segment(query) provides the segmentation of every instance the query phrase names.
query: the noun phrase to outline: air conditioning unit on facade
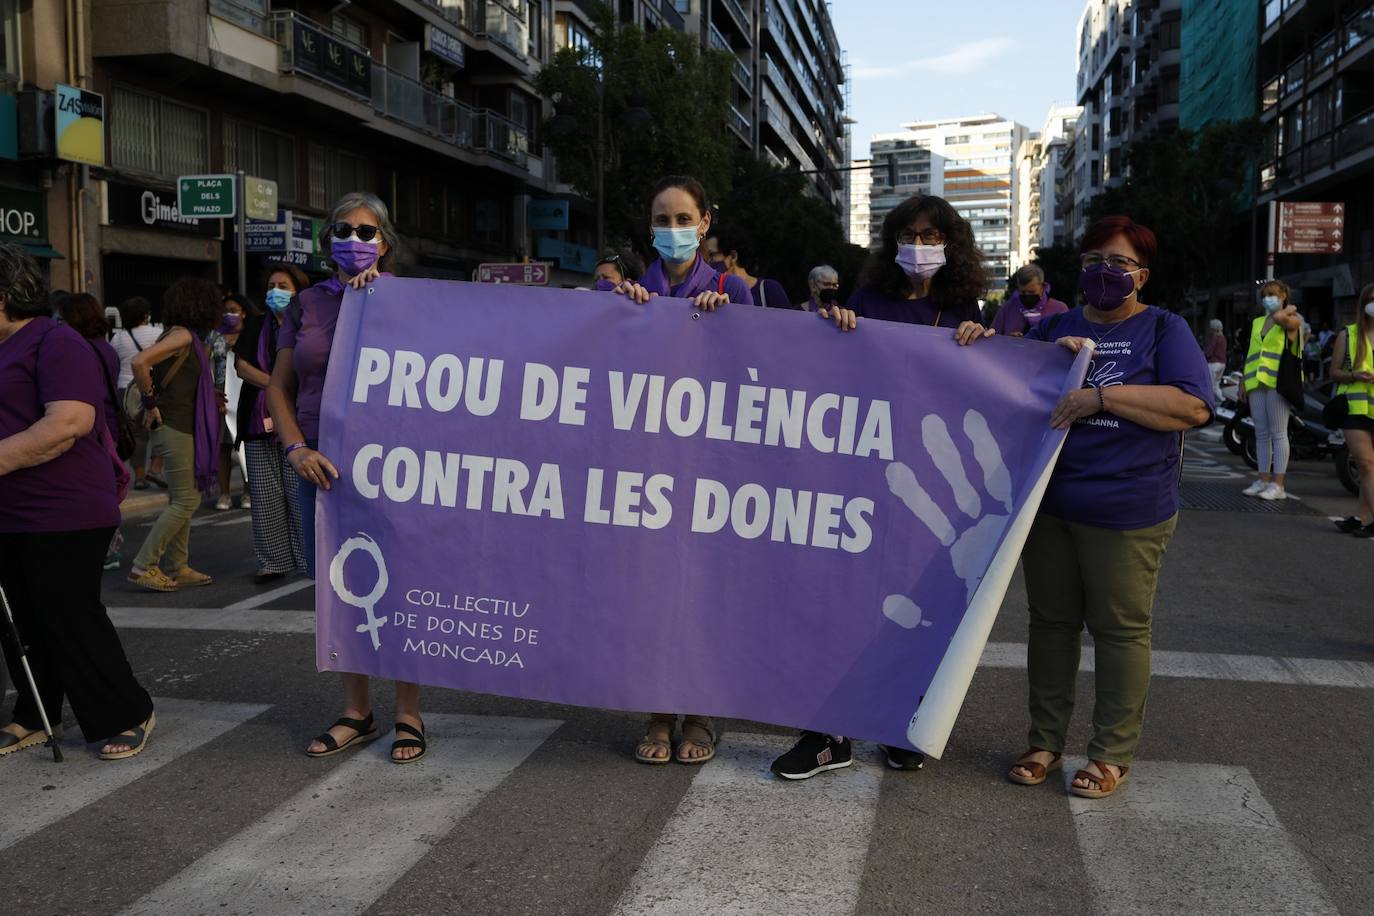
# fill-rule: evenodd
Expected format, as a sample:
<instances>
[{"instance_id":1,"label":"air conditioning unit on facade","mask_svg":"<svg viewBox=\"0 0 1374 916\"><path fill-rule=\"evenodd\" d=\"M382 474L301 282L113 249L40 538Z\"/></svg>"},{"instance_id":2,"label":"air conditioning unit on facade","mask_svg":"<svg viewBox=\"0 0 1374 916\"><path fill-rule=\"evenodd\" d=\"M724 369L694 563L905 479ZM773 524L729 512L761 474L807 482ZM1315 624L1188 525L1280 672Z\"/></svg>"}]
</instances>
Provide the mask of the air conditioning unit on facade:
<instances>
[{"instance_id":1,"label":"air conditioning unit on facade","mask_svg":"<svg viewBox=\"0 0 1374 916\"><path fill-rule=\"evenodd\" d=\"M54 94L49 90L27 90L17 93L18 121L18 153L21 158L51 158L54 154Z\"/></svg>"}]
</instances>

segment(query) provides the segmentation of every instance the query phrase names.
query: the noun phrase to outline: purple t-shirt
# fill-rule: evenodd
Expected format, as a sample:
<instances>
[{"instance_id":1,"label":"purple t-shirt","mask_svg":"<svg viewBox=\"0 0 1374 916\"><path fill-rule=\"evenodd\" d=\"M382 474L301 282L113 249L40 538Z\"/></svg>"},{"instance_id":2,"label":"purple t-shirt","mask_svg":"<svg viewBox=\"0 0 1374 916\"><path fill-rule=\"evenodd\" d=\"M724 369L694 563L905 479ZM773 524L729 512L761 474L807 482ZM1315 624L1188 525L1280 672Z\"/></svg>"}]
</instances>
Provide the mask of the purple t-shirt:
<instances>
[{"instance_id":1,"label":"purple t-shirt","mask_svg":"<svg viewBox=\"0 0 1374 916\"><path fill-rule=\"evenodd\" d=\"M308 441L318 439L322 396L336 324L341 308L344 286L332 277L298 293L299 316L293 308L284 316L278 332L278 351L292 349L294 371L297 377L296 419L302 433Z\"/></svg>"},{"instance_id":2,"label":"purple t-shirt","mask_svg":"<svg viewBox=\"0 0 1374 916\"><path fill-rule=\"evenodd\" d=\"M863 286L855 289L845 307L853 310L858 317L956 329L964 321L982 322L976 302L965 303L951 309L939 309L929 297L914 299L890 299L873 286Z\"/></svg>"},{"instance_id":3,"label":"purple t-shirt","mask_svg":"<svg viewBox=\"0 0 1374 916\"><path fill-rule=\"evenodd\" d=\"M779 309L792 309L796 308L791 301L782 285L776 280L760 277L751 292L755 305Z\"/></svg>"},{"instance_id":4,"label":"purple t-shirt","mask_svg":"<svg viewBox=\"0 0 1374 916\"><path fill-rule=\"evenodd\" d=\"M45 463L0 476L0 533L59 532L118 527L120 520L113 463L95 428L65 452ZM101 365L88 342L70 327L43 316L32 320L0 345L0 440L24 431L43 418L47 404L56 401L81 401L97 410L97 424L108 396Z\"/></svg>"},{"instance_id":5,"label":"purple t-shirt","mask_svg":"<svg viewBox=\"0 0 1374 916\"><path fill-rule=\"evenodd\" d=\"M731 303L755 305L751 290L743 279L726 273L722 286L720 273L697 254L694 259L692 268L684 282L670 287L662 260L655 260L646 271L640 282L646 289L661 296L690 299L705 291L722 292L728 296Z\"/></svg>"},{"instance_id":6,"label":"purple t-shirt","mask_svg":"<svg viewBox=\"0 0 1374 916\"><path fill-rule=\"evenodd\" d=\"M1013 294L1013 298L1004 303L993 320L992 327L998 334L1026 334L1048 317L1069 311L1068 306L1061 301L1044 297L1033 308L1026 308L1021 302L1018 294Z\"/></svg>"},{"instance_id":7,"label":"purple t-shirt","mask_svg":"<svg viewBox=\"0 0 1374 916\"><path fill-rule=\"evenodd\" d=\"M1070 430L1041 506L1041 511L1066 521L1119 530L1140 530L1166 521L1178 512L1182 438L1179 432L1155 431L1107 412L1078 420ZM1099 341L1088 371L1087 381L1105 388L1121 385L1170 385L1205 402L1210 411L1215 407L1209 369L1187 323L1181 317L1152 306L1119 324L1095 324L1087 320L1081 307L1045 322L1025 335L1030 339L1057 339L1071 335Z\"/></svg>"}]
</instances>

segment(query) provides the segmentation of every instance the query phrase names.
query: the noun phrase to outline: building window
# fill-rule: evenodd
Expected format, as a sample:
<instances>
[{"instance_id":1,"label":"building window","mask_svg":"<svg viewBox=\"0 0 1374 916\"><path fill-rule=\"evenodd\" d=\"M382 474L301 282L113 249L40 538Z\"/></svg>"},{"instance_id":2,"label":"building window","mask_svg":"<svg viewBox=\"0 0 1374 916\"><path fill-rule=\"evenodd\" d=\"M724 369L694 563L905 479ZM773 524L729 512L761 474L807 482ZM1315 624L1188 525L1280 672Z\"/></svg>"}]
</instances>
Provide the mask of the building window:
<instances>
[{"instance_id":1,"label":"building window","mask_svg":"<svg viewBox=\"0 0 1374 916\"><path fill-rule=\"evenodd\" d=\"M224 125L224 165L226 171L243 170L247 175L274 181L278 184L278 200L284 204L296 201L296 184L297 170L295 141L291 136L226 117Z\"/></svg>"},{"instance_id":2,"label":"building window","mask_svg":"<svg viewBox=\"0 0 1374 916\"><path fill-rule=\"evenodd\" d=\"M1159 34L1159 47L1161 51L1175 50L1181 47L1181 18L1163 22L1160 27Z\"/></svg>"},{"instance_id":3,"label":"building window","mask_svg":"<svg viewBox=\"0 0 1374 916\"><path fill-rule=\"evenodd\" d=\"M308 145L309 169L309 207L320 210L329 210L346 192L370 189L366 159L337 150L312 143Z\"/></svg>"},{"instance_id":4,"label":"building window","mask_svg":"<svg viewBox=\"0 0 1374 916\"><path fill-rule=\"evenodd\" d=\"M113 165L118 168L168 177L191 174L202 174L208 171L208 133L206 112L162 97L116 86L111 98L111 144Z\"/></svg>"},{"instance_id":5,"label":"building window","mask_svg":"<svg viewBox=\"0 0 1374 916\"><path fill-rule=\"evenodd\" d=\"M1176 104L1179 100L1179 77L1176 75L1171 75L1161 79L1159 90L1159 101L1161 105L1166 104Z\"/></svg>"},{"instance_id":6,"label":"building window","mask_svg":"<svg viewBox=\"0 0 1374 916\"><path fill-rule=\"evenodd\" d=\"M334 33L360 47L367 48L367 29L365 25L349 16L339 13L334 13L331 18L330 28Z\"/></svg>"},{"instance_id":7,"label":"building window","mask_svg":"<svg viewBox=\"0 0 1374 916\"><path fill-rule=\"evenodd\" d=\"M20 68L18 6L17 0L0 0L0 27L3 31L0 35L0 72L18 83L20 76Z\"/></svg>"}]
</instances>

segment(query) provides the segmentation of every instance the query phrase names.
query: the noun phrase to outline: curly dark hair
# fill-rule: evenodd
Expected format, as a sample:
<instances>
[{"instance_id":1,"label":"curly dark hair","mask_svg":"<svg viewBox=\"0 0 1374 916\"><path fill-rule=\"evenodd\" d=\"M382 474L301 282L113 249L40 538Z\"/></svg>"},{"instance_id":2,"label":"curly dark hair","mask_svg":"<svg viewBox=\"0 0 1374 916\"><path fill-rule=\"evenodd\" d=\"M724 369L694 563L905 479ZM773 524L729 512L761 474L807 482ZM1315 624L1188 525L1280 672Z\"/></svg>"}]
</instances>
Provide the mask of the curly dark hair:
<instances>
[{"instance_id":1,"label":"curly dark hair","mask_svg":"<svg viewBox=\"0 0 1374 916\"><path fill-rule=\"evenodd\" d=\"M22 245L0 241L0 296L4 313L11 322L51 315L51 307L44 293L44 282L42 273L33 257Z\"/></svg>"},{"instance_id":2,"label":"curly dark hair","mask_svg":"<svg viewBox=\"0 0 1374 916\"><path fill-rule=\"evenodd\" d=\"M944 199L933 195L916 195L903 202L889 212L882 224L880 247L871 253L860 278L860 285L873 287L885 297L895 300L905 299L911 292L911 281L895 260L898 252L897 236L921 215L927 216L935 227L945 234L945 264L931 279L930 297L939 309L953 309L976 301L986 293L988 280L983 255L976 246L970 224Z\"/></svg>"},{"instance_id":3,"label":"curly dark hair","mask_svg":"<svg viewBox=\"0 0 1374 916\"><path fill-rule=\"evenodd\" d=\"M164 324L169 329L175 326L185 327L195 335L204 335L220 324L223 307L223 296L218 285L208 279L197 277L183 277L172 284L162 296Z\"/></svg>"},{"instance_id":4,"label":"curly dark hair","mask_svg":"<svg viewBox=\"0 0 1374 916\"><path fill-rule=\"evenodd\" d=\"M110 328L103 308L95 297L87 292L65 295L57 304L63 321L87 339L103 338L109 334Z\"/></svg>"}]
</instances>

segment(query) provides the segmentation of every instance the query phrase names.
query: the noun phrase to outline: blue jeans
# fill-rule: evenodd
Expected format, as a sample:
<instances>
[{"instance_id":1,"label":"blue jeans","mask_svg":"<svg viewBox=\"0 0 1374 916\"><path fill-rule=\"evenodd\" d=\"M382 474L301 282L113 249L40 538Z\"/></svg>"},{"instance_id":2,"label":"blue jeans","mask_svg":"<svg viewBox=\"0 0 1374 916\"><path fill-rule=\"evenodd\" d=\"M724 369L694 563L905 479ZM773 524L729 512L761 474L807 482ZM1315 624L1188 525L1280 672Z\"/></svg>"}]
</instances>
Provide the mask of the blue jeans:
<instances>
[{"instance_id":1,"label":"blue jeans","mask_svg":"<svg viewBox=\"0 0 1374 916\"><path fill-rule=\"evenodd\" d=\"M314 484L298 476L298 491L301 527L301 542L305 560L307 577L315 579L315 516L317 488ZM307 440L306 445L313 450L318 447L318 440Z\"/></svg>"}]
</instances>

